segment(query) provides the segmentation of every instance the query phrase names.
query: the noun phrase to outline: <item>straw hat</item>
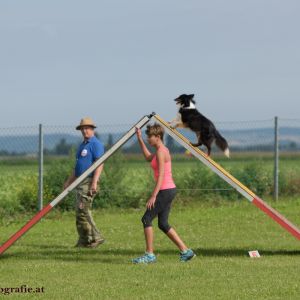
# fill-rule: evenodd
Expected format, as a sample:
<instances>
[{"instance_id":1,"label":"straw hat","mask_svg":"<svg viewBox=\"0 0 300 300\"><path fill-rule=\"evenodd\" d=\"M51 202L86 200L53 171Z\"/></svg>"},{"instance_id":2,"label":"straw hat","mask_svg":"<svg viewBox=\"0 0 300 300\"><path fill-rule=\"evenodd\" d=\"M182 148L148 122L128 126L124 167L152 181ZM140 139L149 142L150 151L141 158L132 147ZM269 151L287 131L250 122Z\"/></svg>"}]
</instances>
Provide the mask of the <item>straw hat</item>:
<instances>
[{"instance_id":1,"label":"straw hat","mask_svg":"<svg viewBox=\"0 0 300 300\"><path fill-rule=\"evenodd\" d=\"M87 117L86 117L82 119L81 120L80 124L76 127L76 130L81 130L81 127L84 126L89 126L95 128L96 128L96 126L91 118Z\"/></svg>"}]
</instances>

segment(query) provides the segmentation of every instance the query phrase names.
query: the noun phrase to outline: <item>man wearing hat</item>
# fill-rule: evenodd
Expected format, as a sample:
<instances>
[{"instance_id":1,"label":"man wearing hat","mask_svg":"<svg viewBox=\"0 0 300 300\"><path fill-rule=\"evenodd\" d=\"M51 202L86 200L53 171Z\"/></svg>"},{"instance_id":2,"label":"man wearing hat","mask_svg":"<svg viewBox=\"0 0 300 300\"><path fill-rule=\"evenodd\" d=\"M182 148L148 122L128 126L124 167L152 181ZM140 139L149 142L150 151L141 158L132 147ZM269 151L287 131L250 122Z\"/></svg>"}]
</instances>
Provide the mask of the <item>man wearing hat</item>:
<instances>
[{"instance_id":1,"label":"man wearing hat","mask_svg":"<svg viewBox=\"0 0 300 300\"><path fill-rule=\"evenodd\" d=\"M79 185L76 190L76 225L79 237L76 247L84 247L93 248L104 242L104 240L96 226L91 213L92 205L93 200L97 191L97 186L103 167L103 163ZM82 119L80 123L76 128L76 130L80 130L84 139L77 151L76 156L76 164L74 170L64 185L64 189L65 189L94 163L104 152L104 145L96 138L94 130L96 127L92 119L87 117Z\"/></svg>"}]
</instances>

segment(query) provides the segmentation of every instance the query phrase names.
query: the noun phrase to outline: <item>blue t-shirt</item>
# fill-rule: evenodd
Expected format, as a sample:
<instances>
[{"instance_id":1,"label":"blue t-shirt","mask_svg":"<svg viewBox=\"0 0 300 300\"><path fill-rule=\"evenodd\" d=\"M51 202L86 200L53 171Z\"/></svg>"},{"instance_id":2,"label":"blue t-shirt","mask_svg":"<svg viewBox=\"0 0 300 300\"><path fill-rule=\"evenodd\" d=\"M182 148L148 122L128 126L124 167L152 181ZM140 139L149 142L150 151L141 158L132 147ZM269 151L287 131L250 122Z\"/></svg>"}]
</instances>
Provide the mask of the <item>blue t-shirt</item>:
<instances>
[{"instance_id":1,"label":"blue t-shirt","mask_svg":"<svg viewBox=\"0 0 300 300\"><path fill-rule=\"evenodd\" d=\"M104 147L102 143L94 136L87 140L88 141L83 141L79 147L77 151L76 157L75 176L78 177L88 169L95 161L96 160L104 154ZM93 174L89 175L92 176Z\"/></svg>"}]
</instances>

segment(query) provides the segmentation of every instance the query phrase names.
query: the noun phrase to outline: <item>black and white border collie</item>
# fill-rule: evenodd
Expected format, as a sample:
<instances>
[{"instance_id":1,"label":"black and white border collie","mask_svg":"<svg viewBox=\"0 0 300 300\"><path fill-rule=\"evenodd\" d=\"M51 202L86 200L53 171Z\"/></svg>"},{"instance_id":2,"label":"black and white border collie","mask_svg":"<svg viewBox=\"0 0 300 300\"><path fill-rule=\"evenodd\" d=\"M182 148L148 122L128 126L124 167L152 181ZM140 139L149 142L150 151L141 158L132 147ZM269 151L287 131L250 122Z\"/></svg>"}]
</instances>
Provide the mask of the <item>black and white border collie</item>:
<instances>
[{"instance_id":1,"label":"black and white border collie","mask_svg":"<svg viewBox=\"0 0 300 300\"><path fill-rule=\"evenodd\" d=\"M170 122L170 126L173 128L188 128L197 134L198 143L191 143L195 148L204 144L207 148L207 153L210 157L212 143L215 142L218 147L223 151L225 156L229 157L229 150L227 141L222 136L218 131L212 122L199 112L195 107L194 94L187 95L183 94L176 98L175 100L178 107L178 111L176 119L175 119Z\"/></svg>"}]
</instances>

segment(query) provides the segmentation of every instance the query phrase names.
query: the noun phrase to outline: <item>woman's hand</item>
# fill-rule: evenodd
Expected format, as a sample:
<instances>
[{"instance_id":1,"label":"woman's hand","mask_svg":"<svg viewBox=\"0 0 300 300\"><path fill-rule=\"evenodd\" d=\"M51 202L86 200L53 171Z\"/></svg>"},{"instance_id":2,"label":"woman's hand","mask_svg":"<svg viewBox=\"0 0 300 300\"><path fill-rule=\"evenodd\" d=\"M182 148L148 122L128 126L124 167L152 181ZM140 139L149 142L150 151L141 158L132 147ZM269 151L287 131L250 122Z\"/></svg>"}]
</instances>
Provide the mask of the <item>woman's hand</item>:
<instances>
[{"instance_id":1,"label":"woman's hand","mask_svg":"<svg viewBox=\"0 0 300 300\"><path fill-rule=\"evenodd\" d=\"M156 196L151 196L147 202L146 206L150 211L153 207L154 209L156 198Z\"/></svg>"},{"instance_id":2,"label":"woman's hand","mask_svg":"<svg viewBox=\"0 0 300 300\"><path fill-rule=\"evenodd\" d=\"M141 129L137 127L135 127L137 137L140 139L142 138L142 136Z\"/></svg>"}]
</instances>

